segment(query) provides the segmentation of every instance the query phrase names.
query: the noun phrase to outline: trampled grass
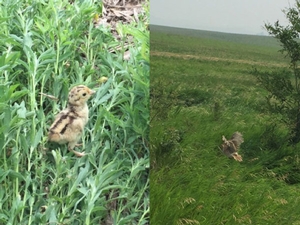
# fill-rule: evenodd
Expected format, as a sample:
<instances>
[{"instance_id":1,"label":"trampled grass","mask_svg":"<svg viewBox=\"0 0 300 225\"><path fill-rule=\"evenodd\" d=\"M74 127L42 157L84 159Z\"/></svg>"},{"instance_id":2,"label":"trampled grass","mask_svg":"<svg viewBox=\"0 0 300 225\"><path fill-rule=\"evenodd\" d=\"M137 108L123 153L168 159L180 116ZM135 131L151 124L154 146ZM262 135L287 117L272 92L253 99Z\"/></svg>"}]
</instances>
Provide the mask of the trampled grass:
<instances>
[{"instance_id":1,"label":"trampled grass","mask_svg":"<svg viewBox=\"0 0 300 225\"><path fill-rule=\"evenodd\" d=\"M143 13L139 15L139 21L124 26L121 22L117 27L121 40L115 38L108 27L103 26L95 27L93 21L96 15L100 15L103 9L101 1L76 1L71 3L67 1L2 1L0 12L1 17L0 22L0 143L1 156L0 169L0 224L149 224L149 189L148 171L149 167L148 134L149 113L148 109L149 91L149 32L147 26L149 18L148 1ZM65 107L70 88L79 84L85 84L97 92L88 103L90 110L90 118L83 134L81 150L89 154L79 159L67 150L67 146L47 143L47 132L56 114ZM130 58L124 61L125 41L129 44ZM59 98L57 102L40 94L41 92ZM101 84L98 80L103 76L108 77L108 82Z\"/></svg>"},{"instance_id":2,"label":"trampled grass","mask_svg":"<svg viewBox=\"0 0 300 225\"><path fill-rule=\"evenodd\" d=\"M150 125L151 159L150 187L151 201L151 222L157 224L300 224L300 217L294 210L300 200L297 194L299 187L299 146L290 147L286 145L287 128L280 121L280 116L269 111L266 101L266 92L251 74L253 67L265 70L280 70L284 65L285 59L278 51L278 47L262 46L252 37L252 44L223 40L207 39L203 36L194 37L184 42L184 31L178 36L167 29L163 32L151 28L151 52L155 52L151 57L151 121ZM222 134L229 138L235 130L243 133L245 141L241 146L240 154L244 157L241 163L228 159L220 150ZM202 50L211 47L210 55ZM167 41L166 34L174 42ZM168 52L176 53L176 55L164 54ZM258 60L265 63L257 64ZM191 54L195 57L185 57ZM188 48L194 46L193 50Z\"/></svg>"}]
</instances>

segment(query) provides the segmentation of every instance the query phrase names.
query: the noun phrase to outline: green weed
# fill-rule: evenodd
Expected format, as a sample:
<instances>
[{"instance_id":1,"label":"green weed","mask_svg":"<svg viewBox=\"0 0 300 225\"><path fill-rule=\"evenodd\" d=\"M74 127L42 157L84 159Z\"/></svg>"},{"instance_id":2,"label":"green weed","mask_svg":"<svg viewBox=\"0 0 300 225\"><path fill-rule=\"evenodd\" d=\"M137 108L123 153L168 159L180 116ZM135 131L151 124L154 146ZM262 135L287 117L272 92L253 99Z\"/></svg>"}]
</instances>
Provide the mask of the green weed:
<instances>
[{"instance_id":1,"label":"green weed","mask_svg":"<svg viewBox=\"0 0 300 225\"><path fill-rule=\"evenodd\" d=\"M94 15L102 13L102 3L97 1L76 1L71 3L67 1L13 1L1 2L0 51L0 150L2 156L0 162L0 224L149 224L149 190L148 171L149 167L148 136L149 130L148 126L149 116L148 106L149 92L149 32L147 26L149 18L148 1L139 21L128 25L118 24L123 40L116 40L109 28L102 26L96 28L93 23ZM65 107L69 89L78 84L84 84L97 91L94 98L89 101L90 118L82 138L82 148L88 155L82 158L75 158L64 145L50 145L47 141L47 133L55 114ZM122 44L129 36L131 41L129 45L130 56L129 60L123 60L124 49ZM57 102L40 94L49 94L59 98ZM108 81L102 85L97 81L103 76L108 77Z\"/></svg>"}]
</instances>

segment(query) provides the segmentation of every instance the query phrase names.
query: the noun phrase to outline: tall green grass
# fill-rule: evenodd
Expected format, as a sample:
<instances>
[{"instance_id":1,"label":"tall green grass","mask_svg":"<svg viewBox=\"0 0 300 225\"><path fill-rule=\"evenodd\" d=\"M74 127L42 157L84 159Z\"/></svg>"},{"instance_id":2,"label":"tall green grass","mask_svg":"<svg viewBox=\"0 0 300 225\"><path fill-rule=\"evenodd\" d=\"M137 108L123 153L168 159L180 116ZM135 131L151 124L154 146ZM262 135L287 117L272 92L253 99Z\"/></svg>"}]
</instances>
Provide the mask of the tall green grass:
<instances>
[{"instance_id":1,"label":"tall green grass","mask_svg":"<svg viewBox=\"0 0 300 225\"><path fill-rule=\"evenodd\" d=\"M119 23L118 27L122 40L116 40L108 27L94 27L93 18L102 13L102 2L89 0L70 2L65 0L61 1L2 1L0 9L0 125L0 149L1 153L0 168L0 224L149 224L149 184L148 175L149 161L148 144L149 54L149 32L147 26L149 19L148 1L144 6L144 10L139 16L139 21L126 25ZM90 119L85 129L80 150L89 154L85 157L77 158L67 150L67 146L47 143L47 132L56 114L65 107L69 89L77 84L85 84L96 91L95 96L89 101ZM129 44L130 60L123 60L124 48L126 40L131 40ZM54 101L40 94L40 92L56 96L60 101ZM108 77L108 81L102 85L98 80L103 76Z\"/></svg>"},{"instance_id":2,"label":"tall green grass","mask_svg":"<svg viewBox=\"0 0 300 225\"><path fill-rule=\"evenodd\" d=\"M152 29L151 38L151 48L160 54L160 48L154 45L160 42L161 52L169 51L165 48L169 44L169 50L179 54L175 57L170 57L158 54L151 55L151 121L150 125L151 157L150 189L151 199L151 222L155 224L266 224L300 224L300 216L294 211L300 200L297 193L300 179L299 146L292 147L286 145L286 136L289 130L280 120L280 115L270 112L266 103L266 92L251 74L252 66L258 66L254 63L261 59L262 54L252 55L247 53L261 50L255 45L251 46L238 44L224 40L223 45L217 43L214 48L214 40L203 41L203 37L195 38L187 45L199 46L190 50L186 45L182 46L176 45L185 36L180 37L169 34L174 43L164 40L167 31L155 33ZM243 157L243 162L239 163L226 157L220 150L222 134L229 138L235 130L243 133L245 141L241 146L240 153ZM276 61L275 58L280 56L276 49L272 48L262 61L268 62L269 59L274 62L273 67L265 65L259 65L262 70L276 70L276 62L283 63L284 59ZM206 52L200 50L208 47L212 49L210 53L212 57L229 59L226 61L205 59ZM190 54L194 50L196 58L186 58L185 54ZM241 61L237 62L234 57L235 50ZM260 51L265 52L265 47Z\"/></svg>"}]
</instances>

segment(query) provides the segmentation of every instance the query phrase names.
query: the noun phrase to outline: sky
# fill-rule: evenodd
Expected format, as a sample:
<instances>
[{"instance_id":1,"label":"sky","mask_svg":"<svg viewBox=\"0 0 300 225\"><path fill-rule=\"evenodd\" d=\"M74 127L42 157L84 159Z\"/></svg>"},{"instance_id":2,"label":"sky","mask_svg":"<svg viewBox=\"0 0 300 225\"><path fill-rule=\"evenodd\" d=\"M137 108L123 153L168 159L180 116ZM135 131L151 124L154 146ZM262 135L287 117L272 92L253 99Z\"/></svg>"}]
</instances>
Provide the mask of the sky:
<instances>
[{"instance_id":1,"label":"sky","mask_svg":"<svg viewBox=\"0 0 300 225\"><path fill-rule=\"evenodd\" d=\"M249 34L256 35L267 35L268 33L263 27L265 23L269 23L274 24L278 19L281 25L288 25L287 20L283 11L284 9L295 6L295 0L150 0L150 24L157 25L161 25L175 27L188 28L202 30L217 31L231 33Z\"/></svg>"}]
</instances>

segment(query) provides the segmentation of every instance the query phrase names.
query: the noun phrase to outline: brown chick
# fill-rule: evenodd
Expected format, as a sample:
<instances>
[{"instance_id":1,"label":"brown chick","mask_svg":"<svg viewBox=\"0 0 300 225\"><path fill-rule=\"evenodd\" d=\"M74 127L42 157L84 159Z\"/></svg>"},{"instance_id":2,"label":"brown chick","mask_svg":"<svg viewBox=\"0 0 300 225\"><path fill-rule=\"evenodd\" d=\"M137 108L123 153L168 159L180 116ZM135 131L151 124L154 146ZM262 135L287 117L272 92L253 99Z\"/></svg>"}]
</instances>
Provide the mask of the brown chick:
<instances>
[{"instance_id":1,"label":"brown chick","mask_svg":"<svg viewBox=\"0 0 300 225\"><path fill-rule=\"evenodd\" d=\"M242 156L237 153L242 142L243 144L244 140L241 133L239 132L235 132L232 136L230 140L227 140L223 135L222 138L223 142L222 146L222 150L226 156L230 157L228 158L233 158L237 161L241 162L242 160Z\"/></svg>"},{"instance_id":2,"label":"brown chick","mask_svg":"<svg viewBox=\"0 0 300 225\"><path fill-rule=\"evenodd\" d=\"M82 134L84 127L88 120L88 116L89 112L87 104L88 99L96 92L83 85L79 85L72 88L70 92L68 98L68 107L60 112L55 118L55 119L49 130L48 136L48 140L54 142L58 142L56 143L63 144L68 143L68 149L76 154L74 155L81 157L85 155L84 151L81 153L74 150L74 146L75 147Z\"/></svg>"}]
</instances>

